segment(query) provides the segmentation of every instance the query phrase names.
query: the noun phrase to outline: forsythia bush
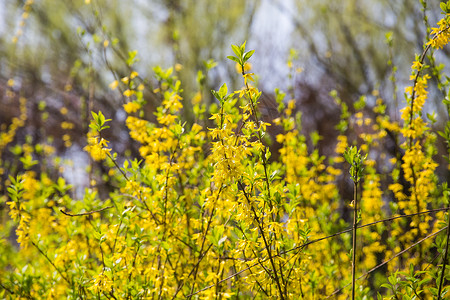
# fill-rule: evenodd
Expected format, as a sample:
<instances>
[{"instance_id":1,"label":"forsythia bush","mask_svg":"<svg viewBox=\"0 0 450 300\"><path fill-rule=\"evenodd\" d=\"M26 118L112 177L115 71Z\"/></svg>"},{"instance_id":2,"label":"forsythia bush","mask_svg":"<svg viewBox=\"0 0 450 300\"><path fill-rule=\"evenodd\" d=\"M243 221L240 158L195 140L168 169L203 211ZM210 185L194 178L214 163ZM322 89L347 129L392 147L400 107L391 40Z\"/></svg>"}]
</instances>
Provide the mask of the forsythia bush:
<instances>
[{"instance_id":1,"label":"forsythia bush","mask_svg":"<svg viewBox=\"0 0 450 300\"><path fill-rule=\"evenodd\" d=\"M447 243L449 191L446 183L439 182L436 172L437 133L433 132L422 111L427 98L427 87L430 76L425 61L426 53L443 47L449 42L450 15L444 3L444 17L432 31L429 41L412 66L411 86L406 89L406 105L401 112L401 122L393 121L386 115L384 100L379 97L368 116L364 96L350 110L334 91L333 97L342 110L338 141L333 157L323 157L301 132L301 116L294 114L295 102L278 91L277 100L280 117L268 122L264 121L258 109L260 95L248 62L254 51L246 51L245 44L231 47L235 55L229 57L242 75L242 89L230 92L225 84L212 93L218 101L216 106L206 108L200 93L191 101L196 120L189 123L184 121L180 82L171 69L154 68L159 85L155 92L161 101L155 112L156 122L147 121L143 114L145 84L139 83L137 71L110 86L124 85L126 124L130 136L139 146L139 157L135 158L114 151L104 136L111 121L101 112L93 112L85 150L108 171L108 182L116 188L105 196L98 191L94 181L81 199L76 199L63 177L32 171L38 153L41 160L51 160L55 154L51 145L30 146L27 142L17 152L24 169L9 177L7 190L0 196L9 217L2 214L0 232L0 298L12 299L325 299L369 299L378 295L379 299L426 299L448 297ZM0 133L0 159L17 131L27 120L26 99L20 99L21 115ZM341 199L340 187L349 167L354 185L354 199ZM389 157L379 148L388 135L395 136L399 149L397 157ZM271 153L269 146L272 142L266 132L271 125L281 129L275 139L281 146L278 153ZM353 226L342 218L343 211L355 213ZM450 124L439 134L450 143ZM389 190L381 190L381 181L390 181ZM6 172L6 162L0 160L1 173ZM209 120L204 118L207 108L211 111ZM350 131L359 133L357 137L350 135Z\"/></svg>"}]
</instances>

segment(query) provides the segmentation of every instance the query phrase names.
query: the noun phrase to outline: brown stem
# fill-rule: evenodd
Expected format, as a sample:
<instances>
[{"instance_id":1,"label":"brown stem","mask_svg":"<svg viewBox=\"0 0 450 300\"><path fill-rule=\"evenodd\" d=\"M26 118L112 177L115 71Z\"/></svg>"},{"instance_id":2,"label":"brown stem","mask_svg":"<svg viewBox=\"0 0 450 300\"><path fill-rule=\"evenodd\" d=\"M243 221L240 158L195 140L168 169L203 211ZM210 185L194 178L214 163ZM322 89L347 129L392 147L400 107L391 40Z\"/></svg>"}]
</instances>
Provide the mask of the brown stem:
<instances>
[{"instance_id":1,"label":"brown stem","mask_svg":"<svg viewBox=\"0 0 450 300\"><path fill-rule=\"evenodd\" d=\"M438 296L437 300L440 300L441 298L441 294L444 278L447 261L449 244L450 230L450 216L448 216L447 235L447 239L446 243L444 259L443 263L442 272L440 278L440 280L438 292Z\"/></svg>"},{"instance_id":2,"label":"brown stem","mask_svg":"<svg viewBox=\"0 0 450 300\"><path fill-rule=\"evenodd\" d=\"M65 276L63 274L61 271L53 262L39 247L39 246L32 241L31 244L41 253L54 268L66 282L70 285L72 285L72 284L69 279Z\"/></svg>"},{"instance_id":3,"label":"brown stem","mask_svg":"<svg viewBox=\"0 0 450 300\"><path fill-rule=\"evenodd\" d=\"M113 208L113 206L110 206L106 207L96 210L83 213L73 214L71 214L62 209L60 209L61 213L63 213L65 215L72 217L79 216L83 216L90 215L96 213L101 212L108 209Z\"/></svg>"},{"instance_id":4,"label":"brown stem","mask_svg":"<svg viewBox=\"0 0 450 300\"><path fill-rule=\"evenodd\" d=\"M353 202L354 206L353 223L352 238L352 300L356 299L355 298L356 278L356 246L357 226L357 221L358 223L357 216L357 203L358 205L357 196L357 192L358 182L354 182L354 198Z\"/></svg>"}]
</instances>

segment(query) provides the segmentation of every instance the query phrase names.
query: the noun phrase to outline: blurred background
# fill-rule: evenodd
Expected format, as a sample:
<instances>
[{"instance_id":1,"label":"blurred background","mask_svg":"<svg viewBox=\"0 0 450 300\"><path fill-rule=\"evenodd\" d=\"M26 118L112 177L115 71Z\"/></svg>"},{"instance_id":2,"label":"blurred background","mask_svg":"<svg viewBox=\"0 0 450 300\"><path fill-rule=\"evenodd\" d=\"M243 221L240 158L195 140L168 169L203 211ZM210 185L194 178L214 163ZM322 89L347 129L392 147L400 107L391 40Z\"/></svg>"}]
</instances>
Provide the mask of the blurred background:
<instances>
[{"instance_id":1,"label":"blurred background","mask_svg":"<svg viewBox=\"0 0 450 300\"><path fill-rule=\"evenodd\" d=\"M352 104L363 96L367 97L367 112L369 116L377 98L382 98L387 104L386 112L394 120L399 120L398 109L404 106L404 87L410 84L411 63L427 41L427 26L433 26L441 16L439 1L412 0L246 0L136 0L130 1L108 0L44 0L26 1L2 0L0 7L0 132L8 132L21 113L27 115L22 125L19 121L12 141L6 135L0 136L0 158L4 167L0 175L4 184L8 175L24 165L15 161L16 154L27 151L23 146L50 145L55 156L61 157L60 170L68 181L81 187L90 185L83 171L89 164L88 155L82 150L85 145L91 110L101 110L106 117L113 119L107 138L116 152L137 154L126 131L123 88L112 90L109 85L135 71L139 74L138 81L145 86L144 97L147 102L144 118L153 119L152 112L159 102L153 91L159 84L152 68L159 66L166 68L176 66L176 74L181 81L185 106L183 114L188 122L193 122L191 99L200 92L207 110L216 102L210 92L226 82L229 88L238 89L242 86L242 79L226 56L232 54L230 45L247 42L247 49L257 50L250 60L262 94L260 111L269 119L277 118L276 87L287 94L285 101L294 99L298 110L302 115L302 129L307 137L314 131L322 137L317 146L321 154L327 155L334 151L338 132L335 127L339 121L341 109L329 95L333 89L352 111ZM440 77L430 80L430 99L425 110L436 113L435 128L443 128L448 115L440 103L447 93L440 85ZM448 48L436 55L436 64L448 63ZM37 150L33 160L40 162L35 167L38 171L45 166ZM385 145L384 152L396 151L394 145ZM446 176L446 170L440 170L442 176Z\"/></svg>"}]
</instances>

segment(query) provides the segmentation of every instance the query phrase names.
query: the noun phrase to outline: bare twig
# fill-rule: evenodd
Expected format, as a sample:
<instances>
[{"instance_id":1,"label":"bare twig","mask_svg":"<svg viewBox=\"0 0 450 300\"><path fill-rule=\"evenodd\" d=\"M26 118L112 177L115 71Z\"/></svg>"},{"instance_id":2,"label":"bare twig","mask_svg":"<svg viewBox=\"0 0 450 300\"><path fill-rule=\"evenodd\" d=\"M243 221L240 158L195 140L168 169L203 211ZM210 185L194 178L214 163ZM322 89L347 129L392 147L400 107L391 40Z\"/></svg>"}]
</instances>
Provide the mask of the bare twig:
<instances>
[{"instance_id":1,"label":"bare twig","mask_svg":"<svg viewBox=\"0 0 450 300\"><path fill-rule=\"evenodd\" d=\"M13 295L15 294L13 290L10 289L4 285L0 282L0 287L4 289L4 290L8 292L12 295Z\"/></svg>"},{"instance_id":2,"label":"bare twig","mask_svg":"<svg viewBox=\"0 0 450 300\"><path fill-rule=\"evenodd\" d=\"M109 206L107 207L106 207L96 210L83 213L73 214L71 214L67 212L62 209L59 210L63 213L63 214L71 217L82 216L90 215L96 213L101 212L108 209L115 207L113 206Z\"/></svg>"},{"instance_id":3,"label":"bare twig","mask_svg":"<svg viewBox=\"0 0 450 300\"><path fill-rule=\"evenodd\" d=\"M450 216L448 216L447 234L446 238L447 238L446 242L444 258L443 263L442 270L440 278L438 293L438 297L437 300L439 300L441 299L441 295L442 289L445 273L447 261L449 244L450 232Z\"/></svg>"},{"instance_id":4,"label":"bare twig","mask_svg":"<svg viewBox=\"0 0 450 300\"><path fill-rule=\"evenodd\" d=\"M352 239L352 300L356 299L355 298L356 282L356 249L357 233L358 213L357 209L358 201L357 196L358 181L355 181L354 184L354 214L353 218Z\"/></svg>"},{"instance_id":5,"label":"bare twig","mask_svg":"<svg viewBox=\"0 0 450 300\"><path fill-rule=\"evenodd\" d=\"M46 259L60 275L69 285L72 285L70 281L62 272L53 262L47 255L47 254L42 251L37 244L35 244L32 240L31 243Z\"/></svg>"}]
</instances>

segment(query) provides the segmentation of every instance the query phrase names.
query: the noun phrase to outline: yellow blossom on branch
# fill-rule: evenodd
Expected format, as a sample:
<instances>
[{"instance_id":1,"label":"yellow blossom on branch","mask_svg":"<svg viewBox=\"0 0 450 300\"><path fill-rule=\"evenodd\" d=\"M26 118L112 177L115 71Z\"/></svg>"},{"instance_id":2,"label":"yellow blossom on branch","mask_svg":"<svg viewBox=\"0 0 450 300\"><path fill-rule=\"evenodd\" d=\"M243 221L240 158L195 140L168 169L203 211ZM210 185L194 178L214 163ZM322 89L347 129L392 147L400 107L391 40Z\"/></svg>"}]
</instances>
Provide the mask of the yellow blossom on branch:
<instances>
[{"instance_id":1,"label":"yellow blossom on branch","mask_svg":"<svg viewBox=\"0 0 450 300\"><path fill-rule=\"evenodd\" d=\"M141 105L134 101L131 101L131 102L124 104L123 107L124 109L128 114L133 113L137 111L141 108Z\"/></svg>"},{"instance_id":2,"label":"yellow blossom on branch","mask_svg":"<svg viewBox=\"0 0 450 300\"><path fill-rule=\"evenodd\" d=\"M88 145L84 147L84 150L88 152L95 161L100 161L106 159L106 157L111 154L110 153L111 149L107 148L109 143L106 139L96 136L90 136L92 137L88 137Z\"/></svg>"}]
</instances>

